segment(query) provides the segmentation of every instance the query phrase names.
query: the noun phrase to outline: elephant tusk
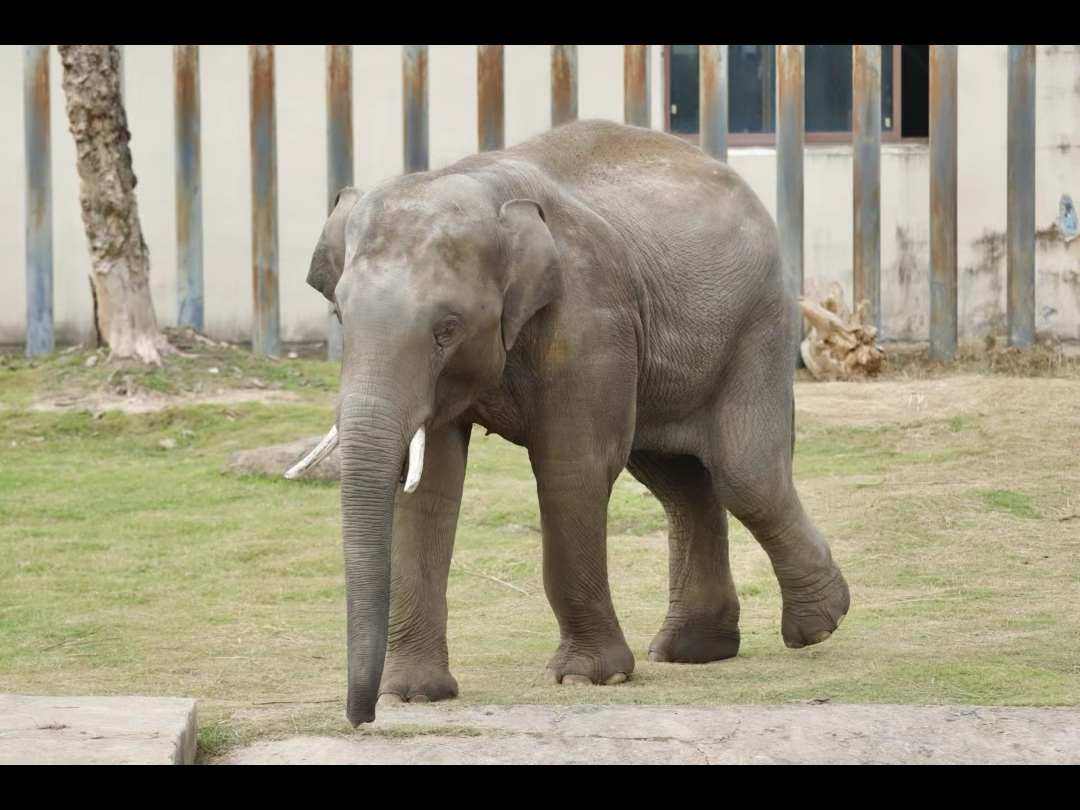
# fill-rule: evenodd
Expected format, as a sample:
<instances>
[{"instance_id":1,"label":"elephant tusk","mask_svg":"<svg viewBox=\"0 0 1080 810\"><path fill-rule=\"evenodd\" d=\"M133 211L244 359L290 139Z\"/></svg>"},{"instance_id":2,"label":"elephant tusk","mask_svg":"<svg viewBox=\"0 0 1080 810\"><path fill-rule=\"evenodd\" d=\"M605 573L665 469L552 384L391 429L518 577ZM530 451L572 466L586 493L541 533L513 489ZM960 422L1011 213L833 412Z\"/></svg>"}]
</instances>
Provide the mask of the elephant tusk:
<instances>
[{"instance_id":1,"label":"elephant tusk","mask_svg":"<svg viewBox=\"0 0 1080 810\"><path fill-rule=\"evenodd\" d=\"M412 493L418 487L423 469L425 442L425 433L424 428L420 427L415 434L410 443L407 477L404 487L405 493Z\"/></svg>"},{"instance_id":2,"label":"elephant tusk","mask_svg":"<svg viewBox=\"0 0 1080 810\"><path fill-rule=\"evenodd\" d=\"M283 476L288 479L295 479L309 468L317 464L333 451L339 441L336 423L319 444L304 458L287 471Z\"/></svg>"}]
</instances>

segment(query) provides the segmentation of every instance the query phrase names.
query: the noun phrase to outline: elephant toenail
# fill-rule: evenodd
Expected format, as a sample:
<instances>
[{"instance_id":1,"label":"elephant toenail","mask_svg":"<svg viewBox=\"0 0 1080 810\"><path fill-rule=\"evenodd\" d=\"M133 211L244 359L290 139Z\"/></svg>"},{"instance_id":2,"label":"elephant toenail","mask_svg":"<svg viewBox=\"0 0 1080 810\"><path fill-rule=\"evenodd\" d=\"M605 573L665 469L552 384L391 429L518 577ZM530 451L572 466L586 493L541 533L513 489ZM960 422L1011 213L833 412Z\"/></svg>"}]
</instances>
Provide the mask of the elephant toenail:
<instances>
[{"instance_id":1,"label":"elephant toenail","mask_svg":"<svg viewBox=\"0 0 1080 810\"><path fill-rule=\"evenodd\" d=\"M606 679L605 684L608 685L613 685L625 682L628 678L625 672L617 672Z\"/></svg>"},{"instance_id":2,"label":"elephant toenail","mask_svg":"<svg viewBox=\"0 0 1080 810\"><path fill-rule=\"evenodd\" d=\"M846 614L841 614L837 620L836 622L836 626L838 629L840 625L846 616Z\"/></svg>"},{"instance_id":3,"label":"elephant toenail","mask_svg":"<svg viewBox=\"0 0 1080 810\"><path fill-rule=\"evenodd\" d=\"M406 702L401 695L394 693L382 693L378 699L378 703L383 704L401 704Z\"/></svg>"},{"instance_id":4,"label":"elephant toenail","mask_svg":"<svg viewBox=\"0 0 1080 810\"><path fill-rule=\"evenodd\" d=\"M428 695L420 693L412 696L408 699L408 703L412 704L425 703L431 702Z\"/></svg>"},{"instance_id":5,"label":"elephant toenail","mask_svg":"<svg viewBox=\"0 0 1080 810\"><path fill-rule=\"evenodd\" d=\"M581 675L572 674L563 676L562 684L567 686L582 687L592 686L593 682L588 677Z\"/></svg>"}]
</instances>

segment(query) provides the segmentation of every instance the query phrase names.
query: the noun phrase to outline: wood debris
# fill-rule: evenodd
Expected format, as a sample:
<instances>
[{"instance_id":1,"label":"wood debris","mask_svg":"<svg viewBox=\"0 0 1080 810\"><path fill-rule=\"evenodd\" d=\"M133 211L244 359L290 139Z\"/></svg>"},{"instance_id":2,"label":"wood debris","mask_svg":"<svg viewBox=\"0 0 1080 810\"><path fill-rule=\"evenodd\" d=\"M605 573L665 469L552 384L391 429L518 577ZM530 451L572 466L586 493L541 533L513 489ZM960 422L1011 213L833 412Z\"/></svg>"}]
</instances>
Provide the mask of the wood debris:
<instances>
[{"instance_id":1,"label":"wood debris","mask_svg":"<svg viewBox=\"0 0 1080 810\"><path fill-rule=\"evenodd\" d=\"M820 304L799 297L799 309L812 328L800 346L804 363L816 380L845 380L864 379L879 375L887 365L886 353L875 341L878 335L878 329L865 323L869 301L861 301L853 314L845 307L842 287L834 282L828 294Z\"/></svg>"}]
</instances>

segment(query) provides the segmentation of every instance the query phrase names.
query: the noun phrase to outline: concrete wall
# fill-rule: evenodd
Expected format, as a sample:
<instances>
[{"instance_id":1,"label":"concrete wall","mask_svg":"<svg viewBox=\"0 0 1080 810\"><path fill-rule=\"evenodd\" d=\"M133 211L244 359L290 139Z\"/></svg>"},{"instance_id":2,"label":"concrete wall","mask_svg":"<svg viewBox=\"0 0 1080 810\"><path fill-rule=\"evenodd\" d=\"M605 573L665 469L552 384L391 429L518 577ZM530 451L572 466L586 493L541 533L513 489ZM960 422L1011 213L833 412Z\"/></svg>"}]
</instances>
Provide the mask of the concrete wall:
<instances>
[{"instance_id":1,"label":"concrete wall","mask_svg":"<svg viewBox=\"0 0 1080 810\"><path fill-rule=\"evenodd\" d=\"M247 340L252 319L250 171L246 45L201 45L201 67L205 301L206 331L223 339ZM961 337L978 337L1003 327L1005 310L1006 46L959 46L959 300ZM323 299L304 284L309 259L326 215L325 46L284 45L276 47L281 333L283 341L320 340L325 336L326 313ZM1066 243L1054 225L1063 193L1080 198L1080 47L1037 46L1037 325L1068 338L1080 338L1080 239ZM175 186L171 46L129 45L124 48L125 90L140 213L151 254L152 293L160 323L175 324ZM929 163L926 145L886 145L882 157L882 307L885 338L925 341L929 322ZM25 198L21 45L0 46L0 303L0 343L22 342L25 332ZM80 341L90 326L89 262L79 208L74 148L67 126L56 48L51 50L51 85L55 314L58 343ZM821 296L833 280L842 284L850 304L852 255L852 164L850 147L807 147L805 159L807 293ZM402 170L401 45L354 45L354 138L356 183L363 187ZM476 151L476 45L431 45L429 60L430 160L434 168ZM548 128L550 119L550 57L547 45L510 45L506 47L506 135L509 145ZM579 116L623 119L623 54L621 45L580 45L579 50ZM730 150L730 160L775 213L775 150L756 147ZM650 46L652 126L661 128L663 103L661 46Z\"/></svg>"}]
</instances>

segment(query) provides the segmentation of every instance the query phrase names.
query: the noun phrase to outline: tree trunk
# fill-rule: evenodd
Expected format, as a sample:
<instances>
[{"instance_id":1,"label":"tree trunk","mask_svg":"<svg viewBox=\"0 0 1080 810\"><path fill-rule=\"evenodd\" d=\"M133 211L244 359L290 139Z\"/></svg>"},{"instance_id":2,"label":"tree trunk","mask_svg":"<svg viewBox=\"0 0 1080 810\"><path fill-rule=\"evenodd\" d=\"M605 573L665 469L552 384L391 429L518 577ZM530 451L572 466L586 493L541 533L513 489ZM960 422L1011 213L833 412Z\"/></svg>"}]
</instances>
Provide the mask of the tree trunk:
<instances>
[{"instance_id":1,"label":"tree trunk","mask_svg":"<svg viewBox=\"0 0 1080 810\"><path fill-rule=\"evenodd\" d=\"M99 342L110 347L110 359L136 359L159 366L163 355L172 352L167 340L158 328L149 286L149 252L142 235L134 189L137 181L133 171L126 117L120 96L119 53L116 45L57 45L63 66L63 86L70 129L76 144L82 215L91 255L95 329Z\"/></svg>"}]
</instances>

